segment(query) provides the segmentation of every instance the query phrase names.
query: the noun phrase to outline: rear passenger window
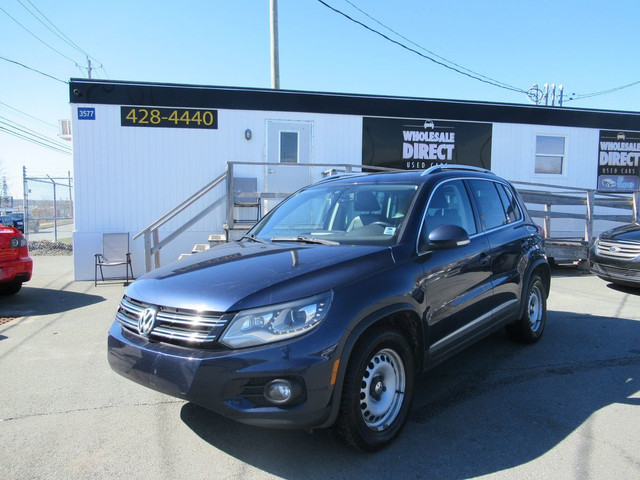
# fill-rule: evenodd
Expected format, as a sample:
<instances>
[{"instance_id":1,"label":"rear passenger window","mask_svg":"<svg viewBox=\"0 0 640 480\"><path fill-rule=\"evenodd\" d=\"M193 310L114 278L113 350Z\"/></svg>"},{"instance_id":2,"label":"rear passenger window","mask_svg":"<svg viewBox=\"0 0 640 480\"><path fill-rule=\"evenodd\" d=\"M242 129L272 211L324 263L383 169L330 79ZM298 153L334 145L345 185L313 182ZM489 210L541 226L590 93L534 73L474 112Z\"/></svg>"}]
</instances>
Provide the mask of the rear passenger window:
<instances>
[{"instance_id":1,"label":"rear passenger window","mask_svg":"<svg viewBox=\"0 0 640 480\"><path fill-rule=\"evenodd\" d=\"M485 230L489 230L509 223L503 203L497 188L499 185L492 181L476 180L470 180L469 183L471 187L472 193L480 211L480 216Z\"/></svg>"},{"instance_id":2,"label":"rear passenger window","mask_svg":"<svg viewBox=\"0 0 640 480\"><path fill-rule=\"evenodd\" d=\"M502 201L503 207L506 213L507 222L510 223L515 222L521 219L521 212L515 199L512 193L505 185L501 184L495 184Z\"/></svg>"}]
</instances>

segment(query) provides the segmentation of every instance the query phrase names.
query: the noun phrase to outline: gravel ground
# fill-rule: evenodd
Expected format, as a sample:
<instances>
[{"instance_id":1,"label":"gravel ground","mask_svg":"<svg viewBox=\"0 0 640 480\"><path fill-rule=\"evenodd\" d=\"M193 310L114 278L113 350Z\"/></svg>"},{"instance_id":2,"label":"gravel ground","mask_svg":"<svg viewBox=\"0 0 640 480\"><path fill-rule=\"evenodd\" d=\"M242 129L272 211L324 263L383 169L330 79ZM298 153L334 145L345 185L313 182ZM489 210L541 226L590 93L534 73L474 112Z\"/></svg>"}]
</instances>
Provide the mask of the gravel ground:
<instances>
[{"instance_id":1,"label":"gravel ground","mask_svg":"<svg viewBox=\"0 0 640 480\"><path fill-rule=\"evenodd\" d=\"M29 254L38 256L43 255L72 255L73 251L72 245L67 244L59 242L53 242L45 240L40 241L35 241L29 242Z\"/></svg>"}]
</instances>

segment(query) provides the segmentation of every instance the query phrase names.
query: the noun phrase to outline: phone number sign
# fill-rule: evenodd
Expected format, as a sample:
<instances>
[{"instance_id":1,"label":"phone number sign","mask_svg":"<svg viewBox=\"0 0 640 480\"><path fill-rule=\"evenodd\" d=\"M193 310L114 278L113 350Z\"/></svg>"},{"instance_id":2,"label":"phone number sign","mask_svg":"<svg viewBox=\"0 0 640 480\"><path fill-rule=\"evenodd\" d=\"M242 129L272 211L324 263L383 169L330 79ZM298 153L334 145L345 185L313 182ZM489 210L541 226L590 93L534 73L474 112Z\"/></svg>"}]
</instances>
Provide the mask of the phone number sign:
<instances>
[{"instance_id":1,"label":"phone number sign","mask_svg":"<svg viewBox=\"0 0 640 480\"><path fill-rule=\"evenodd\" d=\"M132 127L151 127L172 128L218 129L218 110L202 109L157 108L126 106L121 106L121 126Z\"/></svg>"}]
</instances>

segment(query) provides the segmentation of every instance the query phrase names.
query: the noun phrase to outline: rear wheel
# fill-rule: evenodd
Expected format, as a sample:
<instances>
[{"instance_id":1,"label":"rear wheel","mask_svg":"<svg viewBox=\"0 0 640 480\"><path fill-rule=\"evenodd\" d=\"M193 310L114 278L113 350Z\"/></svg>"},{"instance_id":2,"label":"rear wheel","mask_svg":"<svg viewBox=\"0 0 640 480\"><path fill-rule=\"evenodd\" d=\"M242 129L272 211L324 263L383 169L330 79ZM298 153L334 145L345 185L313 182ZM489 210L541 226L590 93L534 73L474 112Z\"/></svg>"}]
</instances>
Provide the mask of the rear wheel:
<instances>
[{"instance_id":1,"label":"rear wheel","mask_svg":"<svg viewBox=\"0 0 640 480\"><path fill-rule=\"evenodd\" d=\"M373 331L364 337L353 351L346 373L339 416L334 429L350 444L366 451L376 451L388 445L400 432L407 420L410 409L415 380L415 366L413 353L405 337L397 331L380 329Z\"/></svg>"},{"instance_id":2,"label":"rear wheel","mask_svg":"<svg viewBox=\"0 0 640 480\"><path fill-rule=\"evenodd\" d=\"M542 281L539 275L535 274L531 278L524 300L526 302L522 317L518 321L506 326L507 332L511 338L522 343L534 343L539 340L543 333L546 323L546 290Z\"/></svg>"},{"instance_id":3,"label":"rear wheel","mask_svg":"<svg viewBox=\"0 0 640 480\"><path fill-rule=\"evenodd\" d=\"M19 292L22 286L22 282L18 281L14 281L4 284L0 284L0 295L10 295Z\"/></svg>"}]
</instances>

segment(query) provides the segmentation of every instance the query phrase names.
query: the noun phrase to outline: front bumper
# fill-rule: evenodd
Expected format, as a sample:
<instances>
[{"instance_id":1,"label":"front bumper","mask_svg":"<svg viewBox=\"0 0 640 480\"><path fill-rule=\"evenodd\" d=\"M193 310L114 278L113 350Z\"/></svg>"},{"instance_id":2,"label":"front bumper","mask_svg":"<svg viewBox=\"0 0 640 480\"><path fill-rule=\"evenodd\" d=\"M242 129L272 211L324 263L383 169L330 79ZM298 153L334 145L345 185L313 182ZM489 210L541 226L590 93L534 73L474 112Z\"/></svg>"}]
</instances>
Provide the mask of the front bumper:
<instances>
[{"instance_id":1,"label":"front bumper","mask_svg":"<svg viewBox=\"0 0 640 480\"><path fill-rule=\"evenodd\" d=\"M627 262L621 265L616 262L616 263L609 262L603 263L597 259L592 259L590 263L590 271L594 274L603 279L608 281L615 282L636 286L640 286L640 265L636 263L632 265Z\"/></svg>"},{"instance_id":2,"label":"front bumper","mask_svg":"<svg viewBox=\"0 0 640 480\"><path fill-rule=\"evenodd\" d=\"M631 286L640 286L640 262L638 258L618 258L600 255L597 251L597 247L595 245L591 247L589 254L589 263L591 272L604 280Z\"/></svg>"},{"instance_id":3,"label":"front bumper","mask_svg":"<svg viewBox=\"0 0 640 480\"><path fill-rule=\"evenodd\" d=\"M332 377L335 362L339 357L339 345L345 331L325 323L309 334L289 341L262 347L237 350L203 350L154 342L123 328L116 320L110 329L108 339L108 359L112 369L127 378L155 390L190 401L231 419L251 425L282 428L311 428L323 425L330 416L334 389ZM300 395L289 405L277 406L268 402L264 395L264 386L270 381L283 378L303 387Z\"/></svg>"}]
</instances>

